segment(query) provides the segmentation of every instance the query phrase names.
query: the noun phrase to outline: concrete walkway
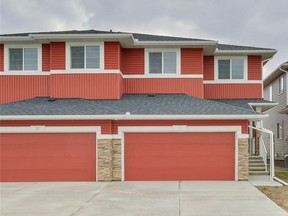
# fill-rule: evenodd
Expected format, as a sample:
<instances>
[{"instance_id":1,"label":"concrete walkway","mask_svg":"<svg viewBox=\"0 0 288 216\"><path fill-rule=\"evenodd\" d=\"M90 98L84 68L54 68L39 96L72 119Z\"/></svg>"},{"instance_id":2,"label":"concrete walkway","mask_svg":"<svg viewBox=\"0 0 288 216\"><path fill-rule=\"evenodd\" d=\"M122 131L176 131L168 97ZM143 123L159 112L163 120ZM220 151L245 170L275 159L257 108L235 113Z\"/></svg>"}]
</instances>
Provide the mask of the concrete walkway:
<instances>
[{"instance_id":1,"label":"concrete walkway","mask_svg":"<svg viewBox=\"0 0 288 216\"><path fill-rule=\"evenodd\" d=\"M122 216L180 216L193 216L212 215L231 216L236 215L287 216L288 214L269 199L248 182L183 182L171 181L169 182L115 182L107 183L101 182L69 183L4 183L0 184L1 188L1 216L8 215L56 215L73 215L77 216L81 215Z\"/></svg>"}]
</instances>

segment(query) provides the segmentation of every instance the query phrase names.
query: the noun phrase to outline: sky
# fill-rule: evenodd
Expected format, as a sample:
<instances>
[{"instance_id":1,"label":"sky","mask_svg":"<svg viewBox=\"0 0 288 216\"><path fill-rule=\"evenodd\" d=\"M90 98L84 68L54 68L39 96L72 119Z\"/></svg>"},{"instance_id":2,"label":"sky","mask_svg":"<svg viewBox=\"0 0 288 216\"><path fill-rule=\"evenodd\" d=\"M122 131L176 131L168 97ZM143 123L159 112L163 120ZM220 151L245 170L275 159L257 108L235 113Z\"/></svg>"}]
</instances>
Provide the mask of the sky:
<instances>
[{"instance_id":1,"label":"sky","mask_svg":"<svg viewBox=\"0 0 288 216\"><path fill-rule=\"evenodd\" d=\"M271 72L282 63L288 61L288 0L242 0L240 1L230 0L119 0L0 0L0 34L9 33L30 32L64 30L82 30L86 29L107 30L144 33L176 36L198 38L214 40L227 44L243 45L277 49L278 53L264 66L264 77Z\"/></svg>"}]
</instances>

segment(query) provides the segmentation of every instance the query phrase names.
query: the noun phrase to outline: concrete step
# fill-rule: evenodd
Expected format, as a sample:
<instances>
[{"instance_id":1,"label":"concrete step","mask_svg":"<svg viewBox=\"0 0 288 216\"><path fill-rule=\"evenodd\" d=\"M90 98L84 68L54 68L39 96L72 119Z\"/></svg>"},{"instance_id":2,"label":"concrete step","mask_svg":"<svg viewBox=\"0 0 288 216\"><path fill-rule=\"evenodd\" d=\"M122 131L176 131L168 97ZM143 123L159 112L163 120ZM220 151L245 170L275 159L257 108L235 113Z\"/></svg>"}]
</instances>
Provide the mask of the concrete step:
<instances>
[{"instance_id":1,"label":"concrete step","mask_svg":"<svg viewBox=\"0 0 288 216\"><path fill-rule=\"evenodd\" d=\"M249 164L252 163L263 163L264 165L264 161L262 160L249 160Z\"/></svg>"},{"instance_id":2,"label":"concrete step","mask_svg":"<svg viewBox=\"0 0 288 216\"><path fill-rule=\"evenodd\" d=\"M259 159L263 160L262 156L249 156L249 160L261 160Z\"/></svg>"},{"instance_id":3,"label":"concrete step","mask_svg":"<svg viewBox=\"0 0 288 216\"><path fill-rule=\"evenodd\" d=\"M249 163L249 167L264 167L265 169L265 164L263 163Z\"/></svg>"},{"instance_id":4,"label":"concrete step","mask_svg":"<svg viewBox=\"0 0 288 216\"><path fill-rule=\"evenodd\" d=\"M269 172L267 171L249 171L249 175L269 175Z\"/></svg>"},{"instance_id":5,"label":"concrete step","mask_svg":"<svg viewBox=\"0 0 288 216\"><path fill-rule=\"evenodd\" d=\"M265 167L249 167L249 171L265 171Z\"/></svg>"}]
</instances>

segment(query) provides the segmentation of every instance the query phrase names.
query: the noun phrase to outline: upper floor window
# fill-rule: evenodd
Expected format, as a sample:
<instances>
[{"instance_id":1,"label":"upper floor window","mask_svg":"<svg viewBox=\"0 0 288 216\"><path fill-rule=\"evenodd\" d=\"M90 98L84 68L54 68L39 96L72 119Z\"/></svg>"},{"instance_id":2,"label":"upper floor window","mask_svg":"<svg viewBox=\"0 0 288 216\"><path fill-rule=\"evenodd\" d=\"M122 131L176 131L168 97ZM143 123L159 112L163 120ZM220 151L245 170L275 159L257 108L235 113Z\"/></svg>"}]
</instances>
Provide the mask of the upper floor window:
<instances>
[{"instance_id":1,"label":"upper floor window","mask_svg":"<svg viewBox=\"0 0 288 216\"><path fill-rule=\"evenodd\" d=\"M272 83L269 87L269 101L273 101L273 90Z\"/></svg>"},{"instance_id":2,"label":"upper floor window","mask_svg":"<svg viewBox=\"0 0 288 216\"><path fill-rule=\"evenodd\" d=\"M180 71L179 66L180 68L179 50L175 49L165 49L161 50L157 49L157 50L153 49L149 49L147 50L146 51L146 73L149 74L176 74Z\"/></svg>"},{"instance_id":3,"label":"upper floor window","mask_svg":"<svg viewBox=\"0 0 288 216\"><path fill-rule=\"evenodd\" d=\"M67 43L66 46L66 51L67 55L66 60L66 64L67 68L75 70L75 71L80 70L98 70L103 68L103 44L99 43Z\"/></svg>"},{"instance_id":4,"label":"upper floor window","mask_svg":"<svg viewBox=\"0 0 288 216\"><path fill-rule=\"evenodd\" d=\"M284 91L284 76L282 75L279 79L279 86L278 84L279 88L279 94L282 94Z\"/></svg>"},{"instance_id":5,"label":"upper floor window","mask_svg":"<svg viewBox=\"0 0 288 216\"><path fill-rule=\"evenodd\" d=\"M5 65L5 70L15 72L20 71L18 72L25 71L39 71L41 62L40 46L35 45L19 46L21 45L9 46L9 45L5 47L5 51L4 53L6 61Z\"/></svg>"},{"instance_id":6,"label":"upper floor window","mask_svg":"<svg viewBox=\"0 0 288 216\"><path fill-rule=\"evenodd\" d=\"M216 58L216 70L217 70L215 74L216 76L216 80L245 80L247 76L247 62L246 58L242 57L220 57Z\"/></svg>"},{"instance_id":7,"label":"upper floor window","mask_svg":"<svg viewBox=\"0 0 288 216\"><path fill-rule=\"evenodd\" d=\"M277 123L277 134L276 132L277 139L283 139L284 130L283 129L283 122L279 122L281 123Z\"/></svg>"}]
</instances>

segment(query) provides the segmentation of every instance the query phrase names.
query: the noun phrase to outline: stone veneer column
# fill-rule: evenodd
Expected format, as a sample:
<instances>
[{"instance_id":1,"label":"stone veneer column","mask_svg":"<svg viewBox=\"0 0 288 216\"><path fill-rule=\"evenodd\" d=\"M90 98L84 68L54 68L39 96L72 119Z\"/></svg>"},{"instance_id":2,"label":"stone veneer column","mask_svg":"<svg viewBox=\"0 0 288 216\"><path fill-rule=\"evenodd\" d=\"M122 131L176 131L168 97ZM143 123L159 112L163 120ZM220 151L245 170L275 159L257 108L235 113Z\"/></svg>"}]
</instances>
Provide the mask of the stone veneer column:
<instances>
[{"instance_id":1,"label":"stone veneer column","mask_svg":"<svg viewBox=\"0 0 288 216\"><path fill-rule=\"evenodd\" d=\"M238 139L238 180L243 181L244 181L248 180L249 172L249 165L248 148L248 139Z\"/></svg>"},{"instance_id":2,"label":"stone veneer column","mask_svg":"<svg viewBox=\"0 0 288 216\"><path fill-rule=\"evenodd\" d=\"M111 181L112 179L112 174L113 166L112 159L113 149L112 140L110 139L98 139L97 141L98 161L96 162L98 167L97 174L98 181Z\"/></svg>"},{"instance_id":3,"label":"stone veneer column","mask_svg":"<svg viewBox=\"0 0 288 216\"><path fill-rule=\"evenodd\" d=\"M261 131L257 130L256 129L255 136L255 155L258 156L259 156L259 149L260 143Z\"/></svg>"},{"instance_id":4,"label":"stone veneer column","mask_svg":"<svg viewBox=\"0 0 288 216\"><path fill-rule=\"evenodd\" d=\"M119 181L122 179L122 150L121 139L113 139L112 142L113 150L113 154L112 158L113 162L112 161L113 167L112 176L112 180Z\"/></svg>"}]
</instances>

